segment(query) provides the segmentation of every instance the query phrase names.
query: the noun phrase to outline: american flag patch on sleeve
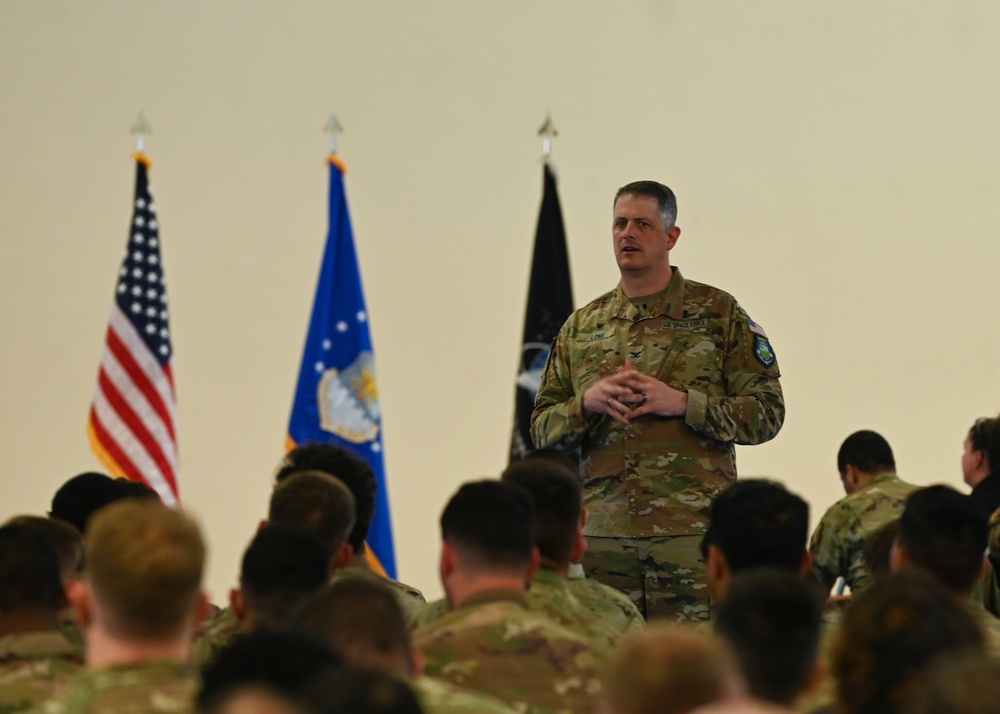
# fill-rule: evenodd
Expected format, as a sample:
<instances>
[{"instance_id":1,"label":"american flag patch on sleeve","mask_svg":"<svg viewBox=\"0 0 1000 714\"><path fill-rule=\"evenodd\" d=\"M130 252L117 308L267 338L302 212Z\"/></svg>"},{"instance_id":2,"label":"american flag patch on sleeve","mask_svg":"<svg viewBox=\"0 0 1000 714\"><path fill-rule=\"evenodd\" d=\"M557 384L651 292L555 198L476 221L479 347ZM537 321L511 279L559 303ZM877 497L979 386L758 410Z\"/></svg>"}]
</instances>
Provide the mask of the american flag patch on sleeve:
<instances>
[{"instance_id":1,"label":"american flag patch on sleeve","mask_svg":"<svg viewBox=\"0 0 1000 714\"><path fill-rule=\"evenodd\" d=\"M761 337L767 339L767 335L763 328L758 324L748 317L748 325L751 332Z\"/></svg>"}]
</instances>

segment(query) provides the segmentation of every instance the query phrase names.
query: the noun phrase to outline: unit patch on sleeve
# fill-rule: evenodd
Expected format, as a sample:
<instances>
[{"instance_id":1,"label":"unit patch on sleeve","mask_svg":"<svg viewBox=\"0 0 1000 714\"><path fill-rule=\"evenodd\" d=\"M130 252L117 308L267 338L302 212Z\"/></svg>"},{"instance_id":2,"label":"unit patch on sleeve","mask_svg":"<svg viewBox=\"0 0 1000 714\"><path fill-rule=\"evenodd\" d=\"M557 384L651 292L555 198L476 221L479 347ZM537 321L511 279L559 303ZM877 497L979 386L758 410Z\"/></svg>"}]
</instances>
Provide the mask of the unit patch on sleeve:
<instances>
[{"instance_id":1,"label":"unit patch on sleeve","mask_svg":"<svg viewBox=\"0 0 1000 714\"><path fill-rule=\"evenodd\" d=\"M770 368L775 364L776 358L767 339L757 335L755 339L754 353L759 362L766 368Z\"/></svg>"}]
</instances>

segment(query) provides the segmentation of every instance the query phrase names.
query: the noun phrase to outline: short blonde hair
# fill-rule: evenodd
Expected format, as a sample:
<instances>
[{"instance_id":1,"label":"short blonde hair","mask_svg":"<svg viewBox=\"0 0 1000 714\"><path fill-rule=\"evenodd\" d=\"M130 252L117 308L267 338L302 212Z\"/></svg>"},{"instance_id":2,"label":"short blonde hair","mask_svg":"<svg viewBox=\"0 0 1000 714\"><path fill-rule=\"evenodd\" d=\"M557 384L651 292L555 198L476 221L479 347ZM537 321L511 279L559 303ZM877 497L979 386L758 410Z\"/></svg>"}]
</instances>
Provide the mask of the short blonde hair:
<instances>
[{"instance_id":1,"label":"short blonde hair","mask_svg":"<svg viewBox=\"0 0 1000 714\"><path fill-rule=\"evenodd\" d=\"M195 609L200 590L206 555L205 544L198 525L185 514L155 502L126 499L101 508L89 521L85 547L86 579L106 620L105 625L113 635L125 637L155 638L173 636L187 626Z\"/></svg>"},{"instance_id":2,"label":"short blonde hair","mask_svg":"<svg viewBox=\"0 0 1000 714\"><path fill-rule=\"evenodd\" d=\"M604 684L610 711L614 714L680 714L717 700L725 699L741 693L744 686L736 659L726 644L711 635L688 626L653 623L640 633L625 640L613 657Z\"/></svg>"}]
</instances>

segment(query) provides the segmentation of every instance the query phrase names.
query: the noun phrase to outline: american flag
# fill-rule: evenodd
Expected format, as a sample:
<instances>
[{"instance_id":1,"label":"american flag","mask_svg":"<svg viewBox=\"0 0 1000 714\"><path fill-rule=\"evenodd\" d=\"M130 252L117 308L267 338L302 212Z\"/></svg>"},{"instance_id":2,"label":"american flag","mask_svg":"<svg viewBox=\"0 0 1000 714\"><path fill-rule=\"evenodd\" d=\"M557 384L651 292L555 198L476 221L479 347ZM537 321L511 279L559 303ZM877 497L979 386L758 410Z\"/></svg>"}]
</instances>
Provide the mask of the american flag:
<instances>
[{"instance_id":1,"label":"american flag","mask_svg":"<svg viewBox=\"0 0 1000 714\"><path fill-rule=\"evenodd\" d=\"M175 398L171 366L172 349L169 332L167 298L159 242L159 234L155 207L148 185L149 160L137 153L135 196L129 241L119 274L98 377L98 385L89 415L88 432L92 449L113 476L144 482L156 491L165 503L172 506L178 502Z\"/></svg>"}]
</instances>

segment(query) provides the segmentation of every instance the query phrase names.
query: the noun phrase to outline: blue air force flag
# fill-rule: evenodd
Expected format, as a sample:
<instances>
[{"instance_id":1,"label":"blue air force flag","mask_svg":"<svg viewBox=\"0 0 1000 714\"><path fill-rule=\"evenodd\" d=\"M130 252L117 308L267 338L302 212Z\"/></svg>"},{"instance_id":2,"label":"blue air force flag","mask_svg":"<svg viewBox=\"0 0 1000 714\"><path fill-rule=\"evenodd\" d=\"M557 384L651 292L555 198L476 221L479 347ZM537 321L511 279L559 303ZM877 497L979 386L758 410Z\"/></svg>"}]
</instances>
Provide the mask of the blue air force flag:
<instances>
[{"instance_id":1,"label":"blue air force flag","mask_svg":"<svg viewBox=\"0 0 1000 714\"><path fill-rule=\"evenodd\" d=\"M382 430L374 358L362 285L344 187L345 168L336 155L330 155L329 230L289 425L289 448L309 442L331 443L351 450L369 463L378 480L375 515L367 542L370 550L389 577L395 578L396 570L382 450Z\"/></svg>"}]
</instances>

